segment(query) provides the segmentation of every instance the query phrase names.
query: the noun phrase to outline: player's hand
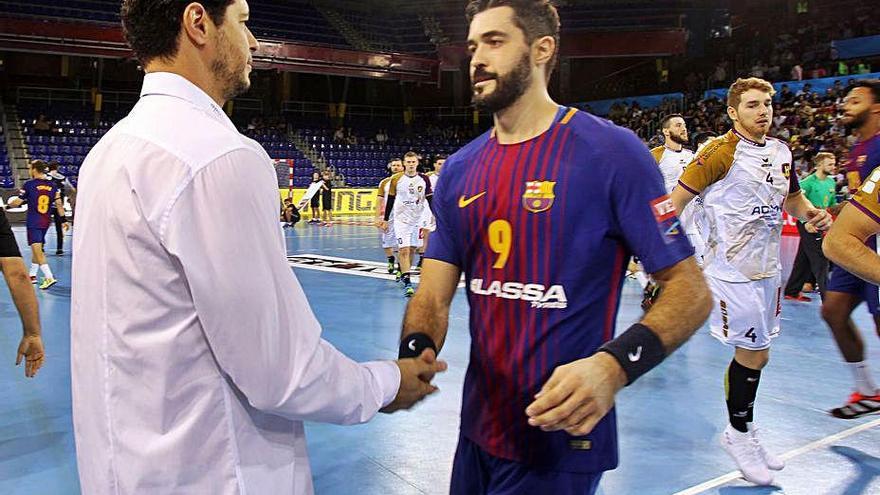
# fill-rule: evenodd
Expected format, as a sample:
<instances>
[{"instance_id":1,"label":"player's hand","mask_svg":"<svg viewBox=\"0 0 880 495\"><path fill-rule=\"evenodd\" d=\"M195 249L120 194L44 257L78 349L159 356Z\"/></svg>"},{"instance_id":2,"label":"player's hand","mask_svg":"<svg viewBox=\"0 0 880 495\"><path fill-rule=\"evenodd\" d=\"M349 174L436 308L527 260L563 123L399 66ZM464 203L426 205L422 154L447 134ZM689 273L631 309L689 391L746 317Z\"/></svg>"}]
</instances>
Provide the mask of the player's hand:
<instances>
[{"instance_id":1,"label":"player's hand","mask_svg":"<svg viewBox=\"0 0 880 495\"><path fill-rule=\"evenodd\" d=\"M65 232L69 231L70 227L70 224L67 222L64 222L62 225L64 233Z\"/></svg>"},{"instance_id":2,"label":"player's hand","mask_svg":"<svg viewBox=\"0 0 880 495\"><path fill-rule=\"evenodd\" d=\"M16 366L20 365L24 357L25 361L25 375L30 378L34 377L44 363L44 349L42 340L39 335L33 336L24 335L21 340L18 349L16 361Z\"/></svg>"},{"instance_id":3,"label":"player's hand","mask_svg":"<svg viewBox=\"0 0 880 495\"><path fill-rule=\"evenodd\" d=\"M805 232L813 234L818 233L818 229L814 226L812 224L806 223L804 226Z\"/></svg>"},{"instance_id":4,"label":"player's hand","mask_svg":"<svg viewBox=\"0 0 880 495\"><path fill-rule=\"evenodd\" d=\"M388 222L383 220L382 220L378 222L378 228L384 232L387 232L388 230Z\"/></svg>"},{"instance_id":5,"label":"player's hand","mask_svg":"<svg viewBox=\"0 0 880 495\"><path fill-rule=\"evenodd\" d=\"M818 231L826 231L830 228L833 221L831 216L827 211L818 209L809 209L806 215L808 220L806 223L813 226Z\"/></svg>"},{"instance_id":6,"label":"player's hand","mask_svg":"<svg viewBox=\"0 0 880 495\"><path fill-rule=\"evenodd\" d=\"M436 360L433 350L427 349L417 358L401 359L397 361L401 375L401 383L396 398L387 406L381 409L380 412L391 413L396 411L409 409L429 395L435 393L439 388L429 383L436 373L445 371L447 367L446 362Z\"/></svg>"},{"instance_id":7,"label":"player's hand","mask_svg":"<svg viewBox=\"0 0 880 495\"><path fill-rule=\"evenodd\" d=\"M616 393L625 386L627 378L619 363L609 353L599 352L590 357L557 367L541 390L536 396L536 400L526 408L529 424L545 431L553 431L564 430L572 436L582 436L588 434L613 406Z\"/></svg>"}]
</instances>

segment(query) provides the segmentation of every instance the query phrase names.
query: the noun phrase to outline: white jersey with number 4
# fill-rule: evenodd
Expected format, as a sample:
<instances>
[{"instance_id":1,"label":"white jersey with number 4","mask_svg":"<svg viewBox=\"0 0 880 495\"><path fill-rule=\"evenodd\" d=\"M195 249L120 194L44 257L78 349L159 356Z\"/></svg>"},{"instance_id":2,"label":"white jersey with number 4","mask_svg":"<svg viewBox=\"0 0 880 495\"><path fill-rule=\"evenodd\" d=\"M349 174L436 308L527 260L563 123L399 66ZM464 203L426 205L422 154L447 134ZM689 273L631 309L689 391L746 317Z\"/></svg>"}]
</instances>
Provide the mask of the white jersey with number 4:
<instances>
[{"instance_id":1,"label":"white jersey with number 4","mask_svg":"<svg viewBox=\"0 0 880 495\"><path fill-rule=\"evenodd\" d=\"M768 137L764 144L754 143L733 130L707 144L681 176L679 184L693 194L698 194L702 197L706 245L704 268L706 275L730 282L748 282L775 277L781 272L780 245L783 224L783 204L787 197L800 191L796 175L792 173L792 153L782 141Z\"/></svg>"}]
</instances>

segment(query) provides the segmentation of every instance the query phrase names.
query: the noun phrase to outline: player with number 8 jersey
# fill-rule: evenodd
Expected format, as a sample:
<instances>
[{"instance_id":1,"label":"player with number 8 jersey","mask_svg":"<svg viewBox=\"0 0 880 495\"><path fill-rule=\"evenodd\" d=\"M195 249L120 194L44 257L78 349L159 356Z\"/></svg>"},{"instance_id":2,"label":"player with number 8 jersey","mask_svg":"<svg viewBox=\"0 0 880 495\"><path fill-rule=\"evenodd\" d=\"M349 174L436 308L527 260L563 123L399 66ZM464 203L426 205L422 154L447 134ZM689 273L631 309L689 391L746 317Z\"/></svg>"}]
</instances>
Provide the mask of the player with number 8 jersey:
<instances>
[{"instance_id":1,"label":"player with number 8 jersey","mask_svg":"<svg viewBox=\"0 0 880 495\"><path fill-rule=\"evenodd\" d=\"M30 163L29 172L32 178L25 182L18 195L10 200L9 206L28 205L26 220L27 234L27 241L32 250L32 262L30 272L31 283L37 283L37 272L42 271L44 278L39 288L47 289L57 283L45 258L43 247L48 229L53 222L51 216L51 211L54 207L63 220L64 212L61 200L61 193L57 183L46 176L49 165L39 159ZM67 226L65 219L65 231Z\"/></svg>"}]
</instances>

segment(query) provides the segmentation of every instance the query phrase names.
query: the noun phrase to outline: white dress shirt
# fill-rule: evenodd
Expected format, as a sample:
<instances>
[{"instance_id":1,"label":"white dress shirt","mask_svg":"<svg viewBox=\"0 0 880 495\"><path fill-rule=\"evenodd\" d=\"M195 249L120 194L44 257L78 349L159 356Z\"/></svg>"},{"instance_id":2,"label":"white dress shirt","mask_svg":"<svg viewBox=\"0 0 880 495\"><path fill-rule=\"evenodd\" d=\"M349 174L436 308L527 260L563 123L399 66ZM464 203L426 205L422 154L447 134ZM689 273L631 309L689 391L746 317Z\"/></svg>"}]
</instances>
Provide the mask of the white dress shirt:
<instances>
[{"instance_id":1,"label":"white dress shirt","mask_svg":"<svg viewBox=\"0 0 880 495\"><path fill-rule=\"evenodd\" d=\"M239 134L222 110L206 93L182 77L168 72L146 74L140 99L130 114L105 135L86 158L80 173L73 265L71 331L73 415L80 480L83 494L307 494L313 491L302 420L347 424L366 422L395 397L401 379L394 361L355 363L321 338L321 328L287 262L285 244L277 218L279 196L276 176L268 155L258 143Z\"/></svg>"}]
</instances>

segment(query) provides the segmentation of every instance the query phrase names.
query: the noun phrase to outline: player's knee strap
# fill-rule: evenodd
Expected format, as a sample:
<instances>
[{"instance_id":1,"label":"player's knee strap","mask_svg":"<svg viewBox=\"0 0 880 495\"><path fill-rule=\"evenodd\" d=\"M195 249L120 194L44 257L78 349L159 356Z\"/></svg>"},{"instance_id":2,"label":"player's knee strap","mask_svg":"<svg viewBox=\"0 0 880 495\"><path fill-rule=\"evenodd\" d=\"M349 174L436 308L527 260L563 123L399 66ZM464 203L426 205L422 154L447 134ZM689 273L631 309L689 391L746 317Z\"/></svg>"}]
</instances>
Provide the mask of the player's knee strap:
<instances>
[{"instance_id":1,"label":"player's knee strap","mask_svg":"<svg viewBox=\"0 0 880 495\"><path fill-rule=\"evenodd\" d=\"M637 379L661 363L666 358L666 352L660 338L648 327L637 322L621 335L600 347L599 351L611 354L620 364L627 376L627 385L631 384Z\"/></svg>"}]
</instances>

